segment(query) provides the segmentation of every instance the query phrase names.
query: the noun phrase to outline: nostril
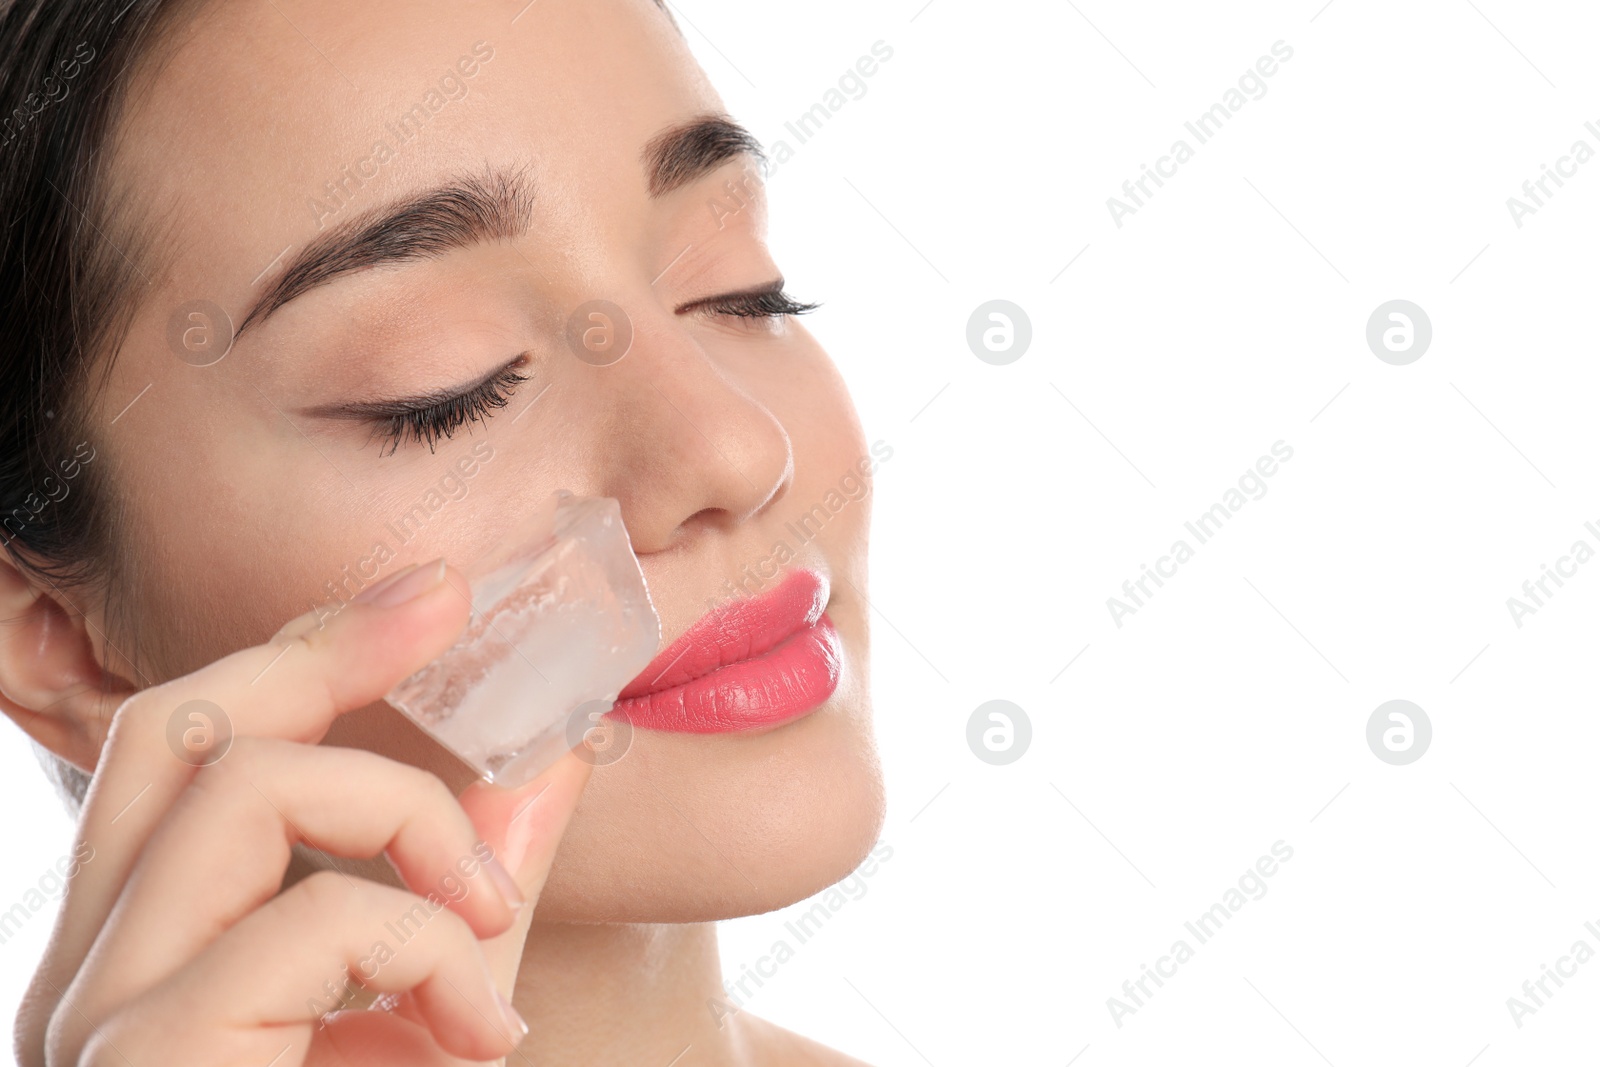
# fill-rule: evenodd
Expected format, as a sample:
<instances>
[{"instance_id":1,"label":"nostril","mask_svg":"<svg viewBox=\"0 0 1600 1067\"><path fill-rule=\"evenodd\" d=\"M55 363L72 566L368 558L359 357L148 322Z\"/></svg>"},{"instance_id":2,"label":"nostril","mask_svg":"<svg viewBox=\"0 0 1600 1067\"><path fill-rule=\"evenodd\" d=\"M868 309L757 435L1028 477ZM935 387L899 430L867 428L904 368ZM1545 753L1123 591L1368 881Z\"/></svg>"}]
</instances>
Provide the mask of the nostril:
<instances>
[{"instance_id":1,"label":"nostril","mask_svg":"<svg viewBox=\"0 0 1600 1067\"><path fill-rule=\"evenodd\" d=\"M698 530L704 528L719 530L725 530L733 525L733 517L726 509L715 507L707 507L687 517L682 524L684 528L691 530Z\"/></svg>"}]
</instances>

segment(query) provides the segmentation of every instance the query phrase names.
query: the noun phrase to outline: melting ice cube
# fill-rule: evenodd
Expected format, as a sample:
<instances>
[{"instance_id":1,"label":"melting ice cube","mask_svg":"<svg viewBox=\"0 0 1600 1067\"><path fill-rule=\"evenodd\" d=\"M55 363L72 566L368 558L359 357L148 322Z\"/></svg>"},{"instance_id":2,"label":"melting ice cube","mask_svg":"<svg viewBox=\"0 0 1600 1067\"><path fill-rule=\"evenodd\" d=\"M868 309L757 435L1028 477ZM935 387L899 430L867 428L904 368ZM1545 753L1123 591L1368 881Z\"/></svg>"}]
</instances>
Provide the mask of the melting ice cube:
<instances>
[{"instance_id":1,"label":"melting ice cube","mask_svg":"<svg viewBox=\"0 0 1600 1067\"><path fill-rule=\"evenodd\" d=\"M660 641L659 623L614 499L576 496L559 492L489 554L464 569L472 588L472 617L455 646L387 693L386 699L488 779L509 788L525 783L578 743L620 692L654 657Z\"/></svg>"}]
</instances>

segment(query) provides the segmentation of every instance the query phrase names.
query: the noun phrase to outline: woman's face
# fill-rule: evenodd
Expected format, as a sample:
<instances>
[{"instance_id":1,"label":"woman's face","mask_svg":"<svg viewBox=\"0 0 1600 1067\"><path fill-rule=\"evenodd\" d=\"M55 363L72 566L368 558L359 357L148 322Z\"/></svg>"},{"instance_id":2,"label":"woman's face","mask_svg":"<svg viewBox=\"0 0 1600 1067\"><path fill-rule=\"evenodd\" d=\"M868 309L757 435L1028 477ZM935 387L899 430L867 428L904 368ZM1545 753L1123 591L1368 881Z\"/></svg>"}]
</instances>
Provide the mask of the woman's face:
<instances>
[{"instance_id":1,"label":"woman's face","mask_svg":"<svg viewBox=\"0 0 1600 1067\"><path fill-rule=\"evenodd\" d=\"M290 618L419 560L468 560L555 489L616 498L662 620L663 648L731 593L768 593L801 568L822 576L842 653L834 692L816 711L772 728L711 734L637 730L624 758L596 769L541 900L541 916L560 920L698 920L767 909L805 896L848 872L880 828L882 791L868 724L864 478L872 459L839 376L813 339L791 319L736 316L710 299L760 289L781 276L764 243L764 202L755 162L720 132L672 138L722 108L666 14L648 0L374 4L255 0L207 6L163 47L133 92L111 159L114 189L151 229L141 304L94 423L115 504L139 651L169 677L266 638ZM472 776L382 703L344 717L330 738L434 769L459 788ZM527 380L489 382L507 401L450 434L387 418L373 403L454 395L509 368ZM594 299L622 308L632 347L609 366L568 343L568 319ZM221 360L203 336L204 313L188 315L203 300L245 325ZM413 209L375 230L372 222L403 203Z\"/></svg>"}]
</instances>

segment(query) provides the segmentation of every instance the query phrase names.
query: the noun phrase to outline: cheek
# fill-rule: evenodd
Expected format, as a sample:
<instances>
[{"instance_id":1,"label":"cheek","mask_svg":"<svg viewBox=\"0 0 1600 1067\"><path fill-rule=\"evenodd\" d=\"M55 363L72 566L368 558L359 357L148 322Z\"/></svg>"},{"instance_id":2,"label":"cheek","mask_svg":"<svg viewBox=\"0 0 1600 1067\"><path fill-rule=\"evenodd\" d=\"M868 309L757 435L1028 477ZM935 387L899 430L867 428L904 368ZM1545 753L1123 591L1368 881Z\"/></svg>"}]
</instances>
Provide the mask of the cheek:
<instances>
[{"instance_id":1,"label":"cheek","mask_svg":"<svg viewBox=\"0 0 1600 1067\"><path fill-rule=\"evenodd\" d=\"M793 509L799 512L823 502L833 516L820 540L833 566L859 588L865 589L865 558L872 497L872 479L862 475L862 465L875 463L852 401L830 358L812 341L804 375L809 387L798 396L798 410L786 420L794 440L796 468Z\"/></svg>"},{"instance_id":2,"label":"cheek","mask_svg":"<svg viewBox=\"0 0 1600 1067\"><path fill-rule=\"evenodd\" d=\"M209 446L179 462L143 465L121 484L131 535L125 538L133 609L141 624L140 648L148 643L162 674L169 677L191 672L231 652L265 640L289 620L314 609L335 611L365 588L408 564L451 552L476 524L457 520L500 506L496 494L478 491L489 480L487 464L452 497L439 483L456 484L456 460L473 445L465 437L380 485L358 465L361 454L324 445L320 453L302 438L285 439L255 434L245 419L233 435L212 434Z\"/></svg>"},{"instance_id":3,"label":"cheek","mask_svg":"<svg viewBox=\"0 0 1600 1067\"><path fill-rule=\"evenodd\" d=\"M168 532L163 529L141 539L132 592L144 634L155 638L155 644L141 651L160 651L157 662L161 675L169 678L189 673L241 648L261 643L288 621L319 606L333 606L397 569L394 554L381 546L362 525L323 515L324 522L292 526L262 522L260 515L238 516L231 530L221 531L193 525ZM258 536L240 536L239 529L262 530Z\"/></svg>"},{"instance_id":4,"label":"cheek","mask_svg":"<svg viewBox=\"0 0 1600 1067\"><path fill-rule=\"evenodd\" d=\"M793 356L786 356L781 379L764 383L773 410L790 434L795 454L796 489L819 495L831 488L845 494L847 488L841 485L850 474L860 475L858 464L871 456L853 402L833 362L803 327L795 325L798 343ZM864 501L851 501L851 508Z\"/></svg>"}]
</instances>

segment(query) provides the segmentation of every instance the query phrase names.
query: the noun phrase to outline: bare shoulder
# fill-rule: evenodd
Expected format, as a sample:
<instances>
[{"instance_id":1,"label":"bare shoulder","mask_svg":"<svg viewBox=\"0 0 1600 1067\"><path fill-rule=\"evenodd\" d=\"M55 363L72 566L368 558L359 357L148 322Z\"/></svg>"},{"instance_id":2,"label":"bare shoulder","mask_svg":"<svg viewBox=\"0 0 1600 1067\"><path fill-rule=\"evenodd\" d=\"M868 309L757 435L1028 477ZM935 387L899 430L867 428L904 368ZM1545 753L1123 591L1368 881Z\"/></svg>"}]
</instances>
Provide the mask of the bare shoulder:
<instances>
[{"instance_id":1,"label":"bare shoulder","mask_svg":"<svg viewBox=\"0 0 1600 1067\"><path fill-rule=\"evenodd\" d=\"M872 1067L869 1064L762 1019L745 1014L738 1020L744 1032L742 1036L750 1053L750 1061L760 1067Z\"/></svg>"}]
</instances>

